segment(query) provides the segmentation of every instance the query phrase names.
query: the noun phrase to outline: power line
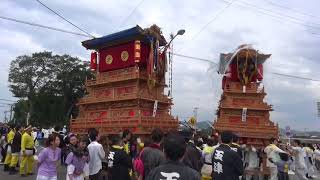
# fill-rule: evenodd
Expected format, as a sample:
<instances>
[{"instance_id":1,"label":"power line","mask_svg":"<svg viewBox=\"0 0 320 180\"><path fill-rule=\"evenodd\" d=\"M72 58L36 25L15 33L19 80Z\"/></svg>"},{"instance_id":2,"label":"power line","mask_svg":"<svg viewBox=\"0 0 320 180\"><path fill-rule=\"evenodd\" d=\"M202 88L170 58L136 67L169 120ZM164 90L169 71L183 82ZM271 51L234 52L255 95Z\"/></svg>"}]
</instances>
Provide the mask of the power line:
<instances>
[{"instance_id":1,"label":"power line","mask_svg":"<svg viewBox=\"0 0 320 180\"><path fill-rule=\"evenodd\" d=\"M145 0L141 0L135 7L128 16L127 15L125 19L123 19L123 20L120 24L118 28L119 29L124 25L129 18L133 15L136 10L144 1Z\"/></svg>"},{"instance_id":2,"label":"power line","mask_svg":"<svg viewBox=\"0 0 320 180\"><path fill-rule=\"evenodd\" d=\"M89 35L79 33L66 30L53 27L43 25L29 22L20 20L13 18L6 17L4 16L0 16L0 19L2 19L15 22L29 25L43 28L52 30L62 32L71 34L85 37L90 37L91 39L91 36L87 36Z\"/></svg>"},{"instance_id":3,"label":"power line","mask_svg":"<svg viewBox=\"0 0 320 180\"><path fill-rule=\"evenodd\" d=\"M320 19L320 17L316 16L312 14L297 10L293 8L288 7L280 4L274 3L274 2L270 0L266 0L264 1L276 7L279 7L283 9L290 10L297 13L302 15L311 17Z\"/></svg>"},{"instance_id":4,"label":"power line","mask_svg":"<svg viewBox=\"0 0 320 180\"><path fill-rule=\"evenodd\" d=\"M299 76L286 74L274 72L271 72L272 74L285 77L293 78L298 79L311 81L320 82L320 80L319 79L315 79L306 77ZM172 53L173 55L181 57L190 59L194 60L201 61L209 63L216 65L217 65L219 64L208 59L201 58L189 56L175 53Z\"/></svg>"},{"instance_id":5,"label":"power line","mask_svg":"<svg viewBox=\"0 0 320 180\"><path fill-rule=\"evenodd\" d=\"M311 78L298 76L285 74L274 72L272 72L272 74L279 75L279 76L283 76L291 78L301 79L302 80L306 80L320 82L320 80L319 79L315 79Z\"/></svg>"},{"instance_id":6,"label":"power line","mask_svg":"<svg viewBox=\"0 0 320 180\"><path fill-rule=\"evenodd\" d=\"M37 2L41 4L41 5L45 7L52 12L58 16L62 19L78 29L83 32L89 36L93 38L95 38L94 36L89 33L73 23L65 18L61 15L46 5L39 0L36 0Z\"/></svg>"},{"instance_id":7,"label":"power line","mask_svg":"<svg viewBox=\"0 0 320 180\"><path fill-rule=\"evenodd\" d=\"M216 20L219 16L220 15L227 9L235 2L238 0L235 0L231 2L228 2L228 5L223 8L208 21L198 32L194 35L192 39L195 39L201 32L202 34L202 31L208 27L212 22Z\"/></svg>"},{"instance_id":8,"label":"power line","mask_svg":"<svg viewBox=\"0 0 320 180\"><path fill-rule=\"evenodd\" d=\"M189 56L176 53L172 53L172 55L173 55L185 58L190 59L201 61L211 63L215 65L218 65L218 63L211 61L212 60L197 57Z\"/></svg>"},{"instance_id":9,"label":"power line","mask_svg":"<svg viewBox=\"0 0 320 180\"><path fill-rule=\"evenodd\" d=\"M287 18L285 19L290 21L290 22L305 26L311 28L316 29L320 29L320 26L313 26L316 25L320 25L320 24L316 23L311 23L315 25L312 25L304 23L304 21L300 19L293 16L292 16L277 12L264 8L257 6L253 4L248 3L244 1L237 1L241 4L237 4L243 7L248 7L248 6L255 9L256 11L257 12L270 16L277 18ZM232 3L226 0L220 0L222 1L229 4ZM270 13L274 13L272 14L268 14ZM270 12L269 13L265 13L268 12Z\"/></svg>"}]
</instances>

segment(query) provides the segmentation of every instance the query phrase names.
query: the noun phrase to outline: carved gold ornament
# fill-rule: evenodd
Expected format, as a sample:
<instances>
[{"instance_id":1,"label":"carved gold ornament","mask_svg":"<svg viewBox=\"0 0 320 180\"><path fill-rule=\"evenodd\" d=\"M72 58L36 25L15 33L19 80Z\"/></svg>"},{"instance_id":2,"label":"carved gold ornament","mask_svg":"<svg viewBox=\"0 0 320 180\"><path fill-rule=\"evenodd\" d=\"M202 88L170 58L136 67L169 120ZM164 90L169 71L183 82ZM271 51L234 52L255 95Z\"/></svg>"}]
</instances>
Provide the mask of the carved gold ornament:
<instances>
[{"instance_id":1,"label":"carved gold ornament","mask_svg":"<svg viewBox=\"0 0 320 180\"><path fill-rule=\"evenodd\" d=\"M111 64L113 60L113 57L111 55L107 55L105 59L106 64Z\"/></svg>"},{"instance_id":2,"label":"carved gold ornament","mask_svg":"<svg viewBox=\"0 0 320 180\"><path fill-rule=\"evenodd\" d=\"M121 54L121 60L123 61L127 61L129 57L129 55L127 51L122 51Z\"/></svg>"}]
</instances>

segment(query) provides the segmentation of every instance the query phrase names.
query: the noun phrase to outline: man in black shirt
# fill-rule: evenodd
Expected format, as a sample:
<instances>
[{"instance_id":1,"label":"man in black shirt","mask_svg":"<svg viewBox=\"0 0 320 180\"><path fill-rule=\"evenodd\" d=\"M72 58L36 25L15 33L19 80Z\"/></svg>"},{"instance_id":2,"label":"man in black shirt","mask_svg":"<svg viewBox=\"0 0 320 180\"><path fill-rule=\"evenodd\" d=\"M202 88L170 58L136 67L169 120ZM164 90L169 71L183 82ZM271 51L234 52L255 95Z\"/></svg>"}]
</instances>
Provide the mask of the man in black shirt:
<instances>
[{"instance_id":1,"label":"man in black shirt","mask_svg":"<svg viewBox=\"0 0 320 180\"><path fill-rule=\"evenodd\" d=\"M201 160L201 153L197 148L194 141L194 135L192 131L184 131L186 132L181 132L183 133L186 144L186 151L184 156L182 160L183 164L199 172L200 172L201 168L203 164Z\"/></svg>"},{"instance_id":2,"label":"man in black shirt","mask_svg":"<svg viewBox=\"0 0 320 180\"><path fill-rule=\"evenodd\" d=\"M130 176L129 171L132 167L132 162L131 158L124 150L123 146L121 146L121 138L118 136L114 136L112 139L112 145L109 152L108 157L108 180L131 180Z\"/></svg>"},{"instance_id":3,"label":"man in black shirt","mask_svg":"<svg viewBox=\"0 0 320 180\"><path fill-rule=\"evenodd\" d=\"M233 135L231 132L227 131L221 134L221 145L215 149L213 153L212 162L213 176L214 180L239 180L239 176L241 176L242 175L244 170L243 163L239 155L235 151L231 149L230 144L232 143Z\"/></svg>"},{"instance_id":4,"label":"man in black shirt","mask_svg":"<svg viewBox=\"0 0 320 180\"><path fill-rule=\"evenodd\" d=\"M165 138L164 143L164 152L168 161L164 164L159 166L152 170L147 177L146 180L200 180L201 178L199 172L196 171L186 166L182 163L180 162L184 155L186 150L186 145L183 137L182 137L178 135L170 134Z\"/></svg>"}]
</instances>

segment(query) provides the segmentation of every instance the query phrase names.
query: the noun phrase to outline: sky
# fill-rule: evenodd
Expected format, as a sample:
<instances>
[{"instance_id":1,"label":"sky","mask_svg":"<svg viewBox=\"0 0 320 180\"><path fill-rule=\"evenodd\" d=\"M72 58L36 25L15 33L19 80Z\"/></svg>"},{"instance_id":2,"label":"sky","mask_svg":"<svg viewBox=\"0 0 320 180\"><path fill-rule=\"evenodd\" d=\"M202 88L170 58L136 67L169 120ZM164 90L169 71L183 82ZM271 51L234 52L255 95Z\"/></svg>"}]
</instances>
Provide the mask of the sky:
<instances>
[{"instance_id":1,"label":"sky","mask_svg":"<svg viewBox=\"0 0 320 180\"><path fill-rule=\"evenodd\" d=\"M267 95L265 101L273 105L274 110L271 114L271 120L278 123L282 127L289 126L293 129L302 130L320 130L320 120L317 116L316 102L320 100L320 82L304 80L278 76L274 72L306 77L320 80L319 64L318 57L320 57L320 13L317 9L320 5L320 1L314 0L305 1L295 0L236 0L230 5L231 0L173 0L80 0L76 1L56 0L42 0L46 5L55 10L75 24L97 37L105 35L138 25L144 28L156 24L162 28L163 35L169 40L170 33L175 33L180 29L185 29L186 33L182 36L178 36L174 41L174 52L181 54L208 59L214 62L218 62L219 54L231 52L241 44L251 44L262 53L269 53L273 55L265 62L264 77L264 84ZM30 55L35 52L46 50L58 54L70 54L88 62L90 53L80 43L89 38L39 28L0 19L0 98L15 99L8 89L8 70L11 62L15 57L26 54ZM193 112L193 108L198 107L198 120L203 121L213 121L221 92L221 79L215 71L215 67L205 62L196 61L175 56L173 60L173 95L174 101L173 114L183 120L191 116ZM81 33L78 29L64 21L34 0L24 1L0 0L0 16L4 16ZM0 117L3 118L4 111L9 108L0 106Z\"/></svg>"}]
</instances>

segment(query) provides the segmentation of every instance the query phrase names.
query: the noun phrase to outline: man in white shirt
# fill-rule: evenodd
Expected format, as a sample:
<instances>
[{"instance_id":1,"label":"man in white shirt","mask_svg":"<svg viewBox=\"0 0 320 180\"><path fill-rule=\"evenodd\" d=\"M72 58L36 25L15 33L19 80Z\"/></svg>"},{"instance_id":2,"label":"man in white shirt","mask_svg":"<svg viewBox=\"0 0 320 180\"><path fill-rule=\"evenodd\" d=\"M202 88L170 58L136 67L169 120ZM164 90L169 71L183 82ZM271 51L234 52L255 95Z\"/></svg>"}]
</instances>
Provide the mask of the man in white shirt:
<instances>
[{"instance_id":1,"label":"man in white shirt","mask_svg":"<svg viewBox=\"0 0 320 180\"><path fill-rule=\"evenodd\" d=\"M307 180L306 175L306 170L305 157L305 153L302 147L301 147L302 145L300 141L298 140L294 140L293 146L292 148L293 154L295 158L295 172L298 177L299 180Z\"/></svg>"},{"instance_id":2,"label":"man in white shirt","mask_svg":"<svg viewBox=\"0 0 320 180\"><path fill-rule=\"evenodd\" d=\"M270 180L275 180L279 179L277 177L278 170L277 172L277 166L270 161L269 159L273 159L271 160L276 161L279 159L279 154L277 153L285 153L284 151L277 147L278 143L278 140L274 138L271 138L270 141L271 142L264 150L264 151L267 155L267 162L266 166L269 167L270 171Z\"/></svg>"},{"instance_id":3,"label":"man in white shirt","mask_svg":"<svg viewBox=\"0 0 320 180\"><path fill-rule=\"evenodd\" d=\"M97 130L95 129L90 129L89 132L89 137L91 142L88 146L89 156L90 160L89 161L89 179L92 180L102 180L101 169L102 171L102 161L105 157L105 152L102 145L96 141L100 140L99 139L99 134Z\"/></svg>"}]
</instances>

